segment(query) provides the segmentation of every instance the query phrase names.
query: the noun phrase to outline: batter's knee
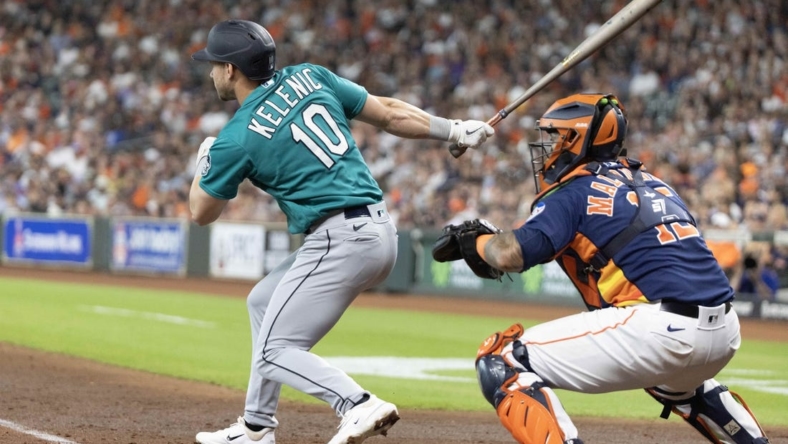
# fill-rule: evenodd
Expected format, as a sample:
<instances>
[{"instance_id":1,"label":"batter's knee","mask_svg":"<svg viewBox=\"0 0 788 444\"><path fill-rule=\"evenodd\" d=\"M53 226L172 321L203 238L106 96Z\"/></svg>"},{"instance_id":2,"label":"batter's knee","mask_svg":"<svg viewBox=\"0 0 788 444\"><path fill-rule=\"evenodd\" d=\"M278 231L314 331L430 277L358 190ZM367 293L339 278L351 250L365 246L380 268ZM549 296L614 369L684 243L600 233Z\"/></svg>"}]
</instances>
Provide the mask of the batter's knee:
<instances>
[{"instance_id":1,"label":"batter's knee","mask_svg":"<svg viewBox=\"0 0 788 444\"><path fill-rule=\"evenodd\" d=\"M273 288L268 288L264 280L260 282L252 289L247 297L246 303L248 311L251 313L259 312L264 313L271 299L273 292Z\"/></svg>"},{"instance_id":2,"label":"batter's knee","mask_svg":"<svg viewBox=\"0 0 788 444\"><path fill-rule=\"evenodd\" d=\"M273 372L282 367L282 366L276 362L281 358L281 356L286 350L285 348L275 347L267 348L261 351L259 357L254 364L258 372L265 378L269 378Z\"/></svg>"}]
</instances>

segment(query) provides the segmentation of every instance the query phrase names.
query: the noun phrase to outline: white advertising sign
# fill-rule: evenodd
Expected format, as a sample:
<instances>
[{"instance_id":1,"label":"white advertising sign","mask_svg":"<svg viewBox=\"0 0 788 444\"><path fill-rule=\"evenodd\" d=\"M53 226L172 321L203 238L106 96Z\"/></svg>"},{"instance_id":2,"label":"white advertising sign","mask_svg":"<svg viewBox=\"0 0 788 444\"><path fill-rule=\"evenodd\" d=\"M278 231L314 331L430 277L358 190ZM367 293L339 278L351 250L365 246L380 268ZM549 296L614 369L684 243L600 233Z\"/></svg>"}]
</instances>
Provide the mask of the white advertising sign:
<instances>
[{"instance_id":1,"label":"white advertising sign","mask_svg":"<svg viewBox=\"0 0 788 444\"><path fill-rule=\"evenodd\" d=\"M257 280L263 277L265 258L265 228L259 225L228 223L219 223L212 225L210 240L210 274L214 277Z\"/></svg>"},{"instance_id":2,"label":"white advertising sign","mask_svg":"<svg viewBox=\"0 0 788 444\"><path fill-rule=\"evenodd\" d=\"M267 234L266 254L265 259L265 265L264 269L266 274L270 273L270 272L290 255L291 241L290 233L285 230L269 230Z\"/></svg>"}]
</instances>

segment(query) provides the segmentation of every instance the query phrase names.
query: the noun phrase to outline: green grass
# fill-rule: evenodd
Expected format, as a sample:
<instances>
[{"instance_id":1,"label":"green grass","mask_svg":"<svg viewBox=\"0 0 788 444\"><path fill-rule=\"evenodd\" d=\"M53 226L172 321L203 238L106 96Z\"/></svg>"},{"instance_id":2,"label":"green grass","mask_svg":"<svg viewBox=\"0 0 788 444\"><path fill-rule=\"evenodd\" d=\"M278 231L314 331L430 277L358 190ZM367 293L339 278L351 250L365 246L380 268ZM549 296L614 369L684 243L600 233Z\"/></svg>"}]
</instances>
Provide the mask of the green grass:
<instances>
[{"instance_id":1,"label":"green grass","mask_svg":"<svg viewBox=\"0 0 788 444\"><path fill-rule=\"evenodd\" d=\"M245 301L241 298L216 297L193 293L0 278L0 340L33 348L79 356L105 363L188 379L209 382L243 390L248 379L249 359L251 343ZM337 357L395 356L430 358L468 358L468 368L435 371L430 374L467 378L465 382L405 379L365 375L353 375L361 385L404 408L489 411L490 407L479 393L471 365L477 346L489 333L506 327L513 322L534 323L513 317L482 317L352 307L337 326L313 351L326 358ZM783 343L746 340L738 354L718 379L740 393L757 414L761 424L787 426L788 420L788 345ZM662 408L642 391L589 395L560 391L558 396L572 415L638 418L655 418ZM321 402L285 387L283 397L306 402ZM166 323L154 317L163 315L176 316L187 324ZM759 384L781 390L781 394L754 389ZM753 374L740 372L753 369L767 372Z\"/></svg>"}]
</instances>

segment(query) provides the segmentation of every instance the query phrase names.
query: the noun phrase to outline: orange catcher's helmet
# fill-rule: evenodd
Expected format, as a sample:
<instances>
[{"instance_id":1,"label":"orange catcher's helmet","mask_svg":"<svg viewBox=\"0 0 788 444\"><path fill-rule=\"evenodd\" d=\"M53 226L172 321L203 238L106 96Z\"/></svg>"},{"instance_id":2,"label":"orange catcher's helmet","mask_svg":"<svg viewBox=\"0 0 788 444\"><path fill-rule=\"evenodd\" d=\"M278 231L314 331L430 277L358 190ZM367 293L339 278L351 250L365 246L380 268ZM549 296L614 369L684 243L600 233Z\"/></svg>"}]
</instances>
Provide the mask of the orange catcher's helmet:
<instances>
[{"instance_id":1,"label":"orange catcher's helmet","mask_svg":"<svg viewBox=\"0 0 788 444\"><path fill-rule=\"evenodd\" d=\"M537 128L540 132L540 141L529 144L537 192L545 190L580 165L592 160L605 161L614 161L617 157L627 155L622 145L626 134L627 123L623 107L613 94L577 94L555 101L537 122Z\"/></svg>"}]
</instances>

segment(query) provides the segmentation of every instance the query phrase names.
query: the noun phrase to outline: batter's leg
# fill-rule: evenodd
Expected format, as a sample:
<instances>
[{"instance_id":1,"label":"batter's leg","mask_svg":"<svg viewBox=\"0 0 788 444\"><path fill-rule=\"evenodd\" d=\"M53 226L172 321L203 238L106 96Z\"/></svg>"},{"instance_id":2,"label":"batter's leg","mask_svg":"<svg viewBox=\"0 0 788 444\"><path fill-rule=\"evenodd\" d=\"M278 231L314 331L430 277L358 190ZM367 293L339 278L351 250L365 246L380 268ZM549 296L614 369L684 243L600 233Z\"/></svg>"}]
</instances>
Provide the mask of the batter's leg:
<instances>
[{"instance_id":1,"label":"batter's leg","mask_svg":"<svg viewBox=\"0 0 788 444\"><path fill-rule=\"evenodd\" d=\"M278 423L274 416L277 408L281 385L277 382L264 379L254 366L254 357L257 349L256 345L260 332L260 328L269 304L276 288L283 277L295 261L297 253L295 251L260 281L252 289L247 299L247 306L250 318L253 357L246 397L244 420L249 423L269 427L276 427Z\"/></svg>"},{"instance_id":2,"label":"batter's leg","mask_svg":"<svg viewBox=\"0 0 788 444\"><path fill-rule=\"evenodd\" d=\"M339 415L368 399L370 395L345 373L309 351L336 323L347 308L360 292L379 284L388 276L396 259L396 230L390 221L379 223L364 218L355 220L356 228L349 222L307 236L294 261L277 285L265 314L255 348L254 367L264 379L284 384L328 402Z\"/></svg>"}]
</instances>

